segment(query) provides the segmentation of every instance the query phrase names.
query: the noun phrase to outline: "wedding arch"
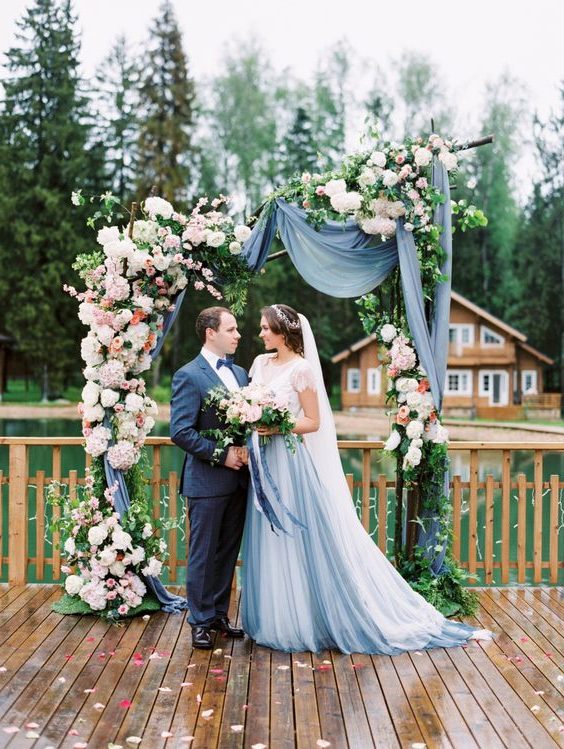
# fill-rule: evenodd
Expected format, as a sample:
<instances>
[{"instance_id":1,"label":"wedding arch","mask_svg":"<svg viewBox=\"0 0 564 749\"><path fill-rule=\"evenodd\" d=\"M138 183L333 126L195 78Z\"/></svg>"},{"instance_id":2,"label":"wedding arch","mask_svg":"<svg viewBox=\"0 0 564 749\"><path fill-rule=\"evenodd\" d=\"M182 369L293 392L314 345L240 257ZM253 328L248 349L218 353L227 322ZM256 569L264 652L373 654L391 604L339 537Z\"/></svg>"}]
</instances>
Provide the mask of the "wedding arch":
<instances>
[{"instance_id":1,"label":"wedding arch","mask_svg":"<svg viewBox=\"0 0 564 749\"><path fill-rule=\"evenodd\" d=\"M67 285L64 289L79 301L79 318L89 329L81 348L86 382L80 403L86 451L93 459L83 492L73 500L54 486L50 501L65 506L58 524L63 534L67 594L57 606L60 612L95 611L114 620L152 606L175 612L186 607L185 599L170 594L158 579L167 548L148 509L140 461L145 440L154 425L158 407L147 394L142 376L159 352L188 290L206 291L241 311L251 278L263 267L276 234L304 280L321 292L338 297L356 297L365 330L376 335L386 353L392 430L384 448L395 456L397 466L395 563L413 586L445 609L471 611L473 598L462 585L463 574L449 554L450 520L447 433L439 421L447 363L452 247L451 201L448 174L457 168L457 152L491 141L491 137L463 145L433 134L427 139L406 139L404 143L376 142L371 148L346 158L339 169L323 174L302 174L271 194L249 225L237 225L223 210L228 198L200 199L189 216L178 212L164 199L152 195L144 201L140 219L134 202L127 227L114 224L117 201L110 193L98 197L99 207L89 221L93 229L103 223L97 234L98 249L78 256L74 265L86 287L83 292ZM462 202L453 206L463 230L486 224L483 212ZM71 196L75 205L85 205L86 199L79 190ZM407 490L407 513L403 513L403 489Z\"/></svg>"}]
</instances>

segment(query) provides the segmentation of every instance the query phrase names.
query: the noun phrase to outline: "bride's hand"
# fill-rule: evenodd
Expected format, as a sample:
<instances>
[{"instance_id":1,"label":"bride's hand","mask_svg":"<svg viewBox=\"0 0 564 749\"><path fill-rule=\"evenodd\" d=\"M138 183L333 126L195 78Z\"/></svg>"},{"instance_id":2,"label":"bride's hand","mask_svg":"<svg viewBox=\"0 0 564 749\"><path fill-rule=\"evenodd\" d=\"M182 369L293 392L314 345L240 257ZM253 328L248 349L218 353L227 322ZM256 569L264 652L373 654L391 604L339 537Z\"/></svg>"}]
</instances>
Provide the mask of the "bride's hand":
<instances>
[{"instance_id":1,"label":"bride's hand","mask_svg":"<svg viewBox=\"0 0 564 749\"><path fill-rule=\"evenodd\" d=\"M271 436L279 433L278 429L275 427L271 427L261 426L256 429L257 433L261 436Z\"/></svg>"}]
</instances>

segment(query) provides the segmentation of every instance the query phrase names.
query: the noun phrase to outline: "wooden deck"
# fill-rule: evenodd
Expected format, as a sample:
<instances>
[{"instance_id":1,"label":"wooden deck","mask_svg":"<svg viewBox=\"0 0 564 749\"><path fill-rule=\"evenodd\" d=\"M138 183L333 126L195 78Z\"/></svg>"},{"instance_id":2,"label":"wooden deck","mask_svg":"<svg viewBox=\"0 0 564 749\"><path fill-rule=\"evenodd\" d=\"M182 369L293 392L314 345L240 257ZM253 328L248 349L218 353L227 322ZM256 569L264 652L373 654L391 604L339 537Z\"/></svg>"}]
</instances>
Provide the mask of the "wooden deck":
<instances>
[{"instance_id":1,"label":"wooden deck","mask_svg":"<svg viewBox=\"0 0 564 749\"><path fill-rule=\"evenodd\" d=\"M132 747L155 749L160 747L286 749L390 747L484 749L530 747L542 749L564 745L564 597L562 588L501 588L480 590L480 611L473 623L497 633L494 642L471 643L465 648L416 652L393 657L330 653L289 655L254 646L249 642L216 638L216 651L192 651L189 630L182 617L157 614L132 620L123 626L111 626L94 617L64 617L52 612L50 606L60 595L61 587L42 585L0 588L0 747L88 747L93 749L117 745Z\"/></svg>"}]
</instances>

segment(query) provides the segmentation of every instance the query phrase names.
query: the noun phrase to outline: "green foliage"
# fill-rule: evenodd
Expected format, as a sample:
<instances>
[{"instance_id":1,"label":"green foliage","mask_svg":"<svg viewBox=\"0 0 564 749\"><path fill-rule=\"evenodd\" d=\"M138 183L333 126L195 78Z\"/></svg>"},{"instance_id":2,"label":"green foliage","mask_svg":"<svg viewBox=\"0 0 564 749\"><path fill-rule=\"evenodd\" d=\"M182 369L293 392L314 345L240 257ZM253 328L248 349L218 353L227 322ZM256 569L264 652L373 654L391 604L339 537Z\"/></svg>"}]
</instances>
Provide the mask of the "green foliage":
<instances>
[{"instance_id":1,"label":"green foliage","mask_svg":"<svg viewBox=\"0 0 564 749\"><path fill-rule=\"evenodd\" d=\"M71 596L66 593L51 606L52 610L62 615L99 615L98 612L92 610L89 605L77 596ZM129 618L161 610L161 604L150 592L144 596L140 605L130 609L125 615L121 615L120 618ZM115 619L108 618L115 623Z\"/></svg>"},{"instance_id":2,"label":"green foliage","mask_svg":"<svg viewBox=\"0 0 564 749\"><path fill-rule=\"evenodd\" d=\"M418 550L416 550L416 558L414 562L403 564L400 568L401 575L410 583L411 587L421 595L445 616L472 616L476 612L478 605L478 598L476 593L467 587L467 576L449 555L445 560L445 572L439 576L432 575L427 562Z\"/></svg>"}]
</instances>

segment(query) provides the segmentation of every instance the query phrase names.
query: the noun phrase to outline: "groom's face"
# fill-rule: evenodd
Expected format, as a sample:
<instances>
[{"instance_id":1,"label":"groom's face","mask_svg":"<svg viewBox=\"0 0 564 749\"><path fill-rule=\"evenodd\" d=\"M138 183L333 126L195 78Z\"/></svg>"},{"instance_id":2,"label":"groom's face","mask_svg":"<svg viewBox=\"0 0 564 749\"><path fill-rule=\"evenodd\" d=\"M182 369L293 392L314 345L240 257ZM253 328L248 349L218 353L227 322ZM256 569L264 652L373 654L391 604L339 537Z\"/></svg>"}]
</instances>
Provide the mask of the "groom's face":
<instances>
[{"instance_id":1,"label":"groom's face","mask_svg":"<svg viewBox=\"0 0 564 749\"><path fill-rule=\"evenodd\" d=\"M233 315L225 312L221 314L219 329L215 331L209 328L207 334L207 346L213 350L218 355L222 357L235 354L241 336L237 327L237 321Z\"/></svg>"}]
</instances>

